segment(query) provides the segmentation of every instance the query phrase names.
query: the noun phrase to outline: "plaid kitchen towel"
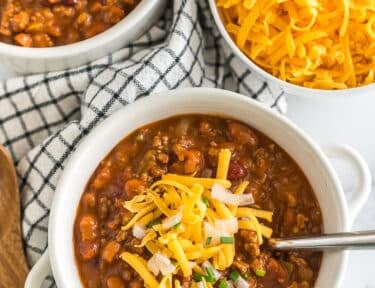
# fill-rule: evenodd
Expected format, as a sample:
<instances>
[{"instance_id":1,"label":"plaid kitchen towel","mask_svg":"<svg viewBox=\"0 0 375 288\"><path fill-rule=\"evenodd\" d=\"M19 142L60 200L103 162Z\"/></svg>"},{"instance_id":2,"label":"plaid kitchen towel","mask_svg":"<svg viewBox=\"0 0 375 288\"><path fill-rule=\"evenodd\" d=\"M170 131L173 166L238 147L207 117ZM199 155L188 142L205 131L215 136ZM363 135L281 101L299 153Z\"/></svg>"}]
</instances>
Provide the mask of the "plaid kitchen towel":
<instances>
[{"instance_id":1,"label":"plaid kitchen towel","mask_svg":"<svg viewBox=\"0 0 375 288\"><path fill-rule=\"evenodd\" d=\"M0 142L6 146L16 163L20 184L22 204L22 227L24 244L29 264L33 265L47 247L47 229L49 210L59 176L68 158L81 139L104 118L123 106L151 93L183 87L197 86L218 87L233 90L258 100L280 112L285 112L286 104L282 92L269 86L244 67L226 46L214 24L208 5L205 0L174 0L169 2L164 16L154 27L132 44L109 56L82 67L65 71L23 77L9 80L0 84Z\"/></svg>"}]
</instances>

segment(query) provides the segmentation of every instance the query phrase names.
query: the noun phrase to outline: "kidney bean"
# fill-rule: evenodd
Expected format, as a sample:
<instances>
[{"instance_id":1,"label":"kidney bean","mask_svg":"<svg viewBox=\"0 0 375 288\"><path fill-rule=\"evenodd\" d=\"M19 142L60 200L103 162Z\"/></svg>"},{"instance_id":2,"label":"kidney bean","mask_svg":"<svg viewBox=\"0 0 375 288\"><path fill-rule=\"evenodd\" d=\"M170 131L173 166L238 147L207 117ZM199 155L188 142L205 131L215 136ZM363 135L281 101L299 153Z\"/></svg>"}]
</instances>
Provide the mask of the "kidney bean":
<instances>
[{"instance_id":1,"label":"kidney bean","mask_svg":"<svg viewBox=\"0 0 375 288\"><path fill-rule=\"evenodd\" d=\"M64 0L61 2L65 5L74 5L79 1L77 0Z\"/></svg>"},{"instance_id":2,"label":"kidney bean","mask_svg":"<svg viewBox=\"0 0 375 288\"><path fill-rule=\"evenodd\" d=\"M228 169L228 176L227 176L229 180L239 180L244 178L248 173L247 169L241 164L238 162L231 162Z\"/></svg>"},{"instance_id":3,"label":"kidney bean","mask_svg":"<svg viewBox=\"0 0 375 288\"><path fill-rule=\"evenodd\" d=\"M48 7L52 6L52 3L48 0L40 0L39 3L43 6Z\"/></svg>"}]
</instances>

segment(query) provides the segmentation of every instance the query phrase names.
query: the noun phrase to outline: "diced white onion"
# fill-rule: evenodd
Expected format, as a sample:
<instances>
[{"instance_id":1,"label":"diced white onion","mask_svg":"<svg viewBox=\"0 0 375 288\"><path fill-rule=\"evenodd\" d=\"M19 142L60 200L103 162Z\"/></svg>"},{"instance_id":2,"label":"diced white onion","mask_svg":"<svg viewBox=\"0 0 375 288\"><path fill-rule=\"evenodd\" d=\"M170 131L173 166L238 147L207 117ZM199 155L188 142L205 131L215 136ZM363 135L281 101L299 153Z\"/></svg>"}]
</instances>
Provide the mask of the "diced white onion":
<instances>
[{"instance_id":1,"label":"diced white onion","mask_svg":"<svg viewBox=\"0 0 375 288\"><path fill-rule=\"evenodd\" d=\"M146 233L146 228L138 224L135 224L132 229L132 233L135 238L139 239L143 239Z\"/></svg>"},{"instance_id":2,"label":"diced white onion","mask_svg":"<svg viewBox=\"0 0 375 288\"><path fill-rule=\"evenodd\" d=\"M211 194L212 198L213 198L222 202L229 205L239 206L243 206L255 203L252 194L234 194L230 191L226 189L221 185L217 183L215 183L212 187Z\"/></svg>"},{"instance_id":3,"label":"diced white onion","mask_svg":"<svg viewBox=\"0 0 375 288\"><path fill-rule=\"evenodd\" d=\"M155 253L148 261L147 265L151 272L156 276L157 276L160 271L163 276L170 274L174 272L176 268L168 257L163 254L159 253Z\"/></svg>"},{"instance_id":4,"label":"diced white onion","mask_svg":"<svg viewBox=\"0 0 375 288\"><path fill-rule=\"evenodd\" d=\"M159 264L160 272L161 272L163 276L170 274L174 272L176 268L168 257L160 253L157 253L155 254Z\"/></svg>"},{"instance_id":5,"label":"diced white onion","mask_svg":"<svg viewBox=\"0 0 375 288\"><path fill-rule=\"evenodd\" d=\"M148 269L156 276L159 274L160 270L159 266L158 261L155 256L154 254L148 261L147 264Z\"/></svg>"},{"instance_id":6,"label":"diced white onion","mask_svg":"<svg viewBox=\"0 0 375 288\"><path fill-rule=\"evenodd\" d=\"M220 241L220 237L225 235L220 235L221 231L217 231L214 226L210 223L208 222L204 222L204 227L206 240L208 237L212 237L211 238L210 244L215 245L219 243ZM226 236L228 236L227 234Z\"/></svg>"},{"instance_id":7,"label":"diced white onion","mask_svg":"<svg viewBox=\"0 0 375 288\"><path fill-rule=\"evenodd\" d=\"M203 282L201 281L202 282L197 282L196 285L197 288L205 288L205 286Z\"/></svg>"},{"instance_id":8,"label":"diced white onion","mask_svg":"<svg viewBox=\"0 0 375 288\"><path fill-rule=\"evenodd\" d=\"M239 276L239 277L235 282L235 284L234 282L236 288L249 288L250 286L248 282L241 276Z\"/></svg>"},{"instance_id":9,"label":"diced white onion","mask_svg":"<svg viewBox=\"0 0 375 288\"><path fill-rule=\"evenodd\" d=\"M211 263L207 260L205 260L202 264L202 266L204 269L209 268L211 269L215 276L215 281L216 281L221 277L221 273L213 267Z\"/></svg>"},{"instance_id":10,"label":"diced white onion","mask_svg":"<svg viewBox=\"0 0 375 288\"><path fill-rule=\"evenodd\" d=\"M224 237L231 236L236 233L238 232L238 222L237 218L233 218L231 219L219 220L215 220L214 225L208 222L204 222L204 226L205 236L206 238L211 237L211 239L210 244L215 245L220 243L220 237Z\"/></svg>"},{"instance_id":11,"label":"diced white onion","mask_svg":"<svg viewBox=\"0 0 375 288\"><path fill-rule=\"evenodd\" d=\"M235 287L232 281L230 279L228 282L227 280L228 288L234 288Z\"/></svg>"},{"instance_id":12,"label":"diced white onion","mask_svg":"<svg viewBox=\"0 0 375 288\"><path fill-rule=\"evenodd\" d=\"M230 218L232 219L216 220L215 219L214 225L216 230L222 231L227 233L230 234L234 234L238 232L238 222L237 218Z\"/></svg>"},{"instance_id":13,"label":"diced white onion","mask_svg":"<svg viewBox=\"0 0 375 288\"><path fill-rule=\"evenodd\" d=\"M196 265L196 263L192 261L188 261L188 265L192 270Z\"/></svg>"},{"instance_id":14,"label":"diced white onion","mask_svg":"<svg viewBox=\"0 0 375 288\"><path fill-rule=\"evenodd\" d=\"M172 228L172 227L181 222L182 216L182 212L180 212L172 216L165 219L163 219L162 224L162 228L165 230Z\"/></svg>"}]
</instances>

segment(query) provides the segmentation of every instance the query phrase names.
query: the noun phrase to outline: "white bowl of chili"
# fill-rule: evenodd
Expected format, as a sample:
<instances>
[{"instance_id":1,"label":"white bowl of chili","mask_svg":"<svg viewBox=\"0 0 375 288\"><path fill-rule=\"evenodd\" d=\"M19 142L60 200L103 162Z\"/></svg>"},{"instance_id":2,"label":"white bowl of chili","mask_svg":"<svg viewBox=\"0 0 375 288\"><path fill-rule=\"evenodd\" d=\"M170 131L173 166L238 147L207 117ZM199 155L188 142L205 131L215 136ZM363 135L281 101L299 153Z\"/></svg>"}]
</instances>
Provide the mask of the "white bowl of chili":
<instances>
[{"instance_id":1,"label":"white bowl of chili","mask_svg":"<svg viewBox=\"0 0 375 288\"><path fill-rule=\"evenodd\" d=\"M222 14L220 12L217 6L218 0L208 0L211 12L217 27L221 35L224 39L226 43L233 52L242 62L247 68L269 84L280 88L287 95L291 95L299 97L331 97L366 96L372 95L375 87L373 80L359 85L361 86L345 87L326 87L324 88L320 87L312 88L301 85L293 84L292 82L283 80L275 76L270 72L267 71L255 62L239 48L236 42L226 29ZM373 73L369 67L367 71L371 77ZM254 1L250 3L261 2L265 3L268 1ZM340 70L339 71L335 71L332 73L345 73ZM338 44L332 40L331 46ZM361 70L365 69L363 65L361 69L359 65L357 69ZM316 31L319 33L326 33L323 31ZM276 49L274 54L281 49ZM338 24L341 20L337 18ZM367 39L372 39L369 35ZM279 3L275 4L276 5L283 5ZM335 6L335 11L337 11L337 7ZM355 43L356 43L356 40L351 40ZM338 65L334 65L335 69ZM362 54L366 53L364 50ZM219 1L223 3L225 1ZM327 47L322 49L328 49ZM353 55L354 57L359 55ZM360 46L362 45L354 44Z\"/></svg>"},{"instance_id":2,"label":"white bowl of chili","mask_svg":"<svg viewBox=\"0 0 375 288\"><path fill-rule=\"evenodd\" d=\"M139 127L173 116L184 114L192 114L219 115L228 119L236 119L263 133L287 152L302 170L310 183L320 205L323 220L324 232L330 233L348 231L354 219L369 195L371 186L371 178L369 170L363 159L353 149L346 147L330 147L322 150L309 136L283 116L276 113L255 101L241 95L223 90L207 88L188 88L156 94L139 100L123 108L105 120L84 139L71 157L59 181L54 198L49 221L48 242L49 248L30 273L25 287L37 287L48 271L50 261L54 277L59 287L67 288L82 287L75 257L73 240L74 236L73 231L77 210L82 194L91 176L103 158L126 136ZM346 265L347 255L346 251L333 251L324 253L315 287L339 287ZM326 155L330 157L338 157L343 158L350 162L358 177L359 185L352 197L347 202L340 182Z\"/></svg>"},{"instance_id":3,"label":"white bowl of chili","mask_svg":"<svg viewBox=\"0 0 375 288\"><path fill-rule=\"evenodd\" d=\"M38 73L62 70L77 67L86 63L93 61L119 49L137 38L159 19L163 12L166 2L165 0L141 0L132 11L116 24L107 28L102 32L85 40L79 39L71 44L44 48L24 47L0 42L0 61L4 67L8 67L12 71L23 74L30 73ZM88 17L94 19L95 17L89 14L96 10L92 7L86 7L87 13L81 11L82 18ZM55 9L47 12L54 17ZM72 9L72 4L67 4L67 9ZM115 16L118 11L117 6L115 12L110 12ZM105 11L108 7L98 5ZM64 15L63 21L67 21L68 16ZM80 1L69 1L78 5ZM68 37L63 32L60 37ZM69 11L60 13L75 13ZM40 14L42 12L35 12ZM45 22L43 26L47 25ZM48 2L49 0L43 1Z\"/></svg>"}]
</instances>

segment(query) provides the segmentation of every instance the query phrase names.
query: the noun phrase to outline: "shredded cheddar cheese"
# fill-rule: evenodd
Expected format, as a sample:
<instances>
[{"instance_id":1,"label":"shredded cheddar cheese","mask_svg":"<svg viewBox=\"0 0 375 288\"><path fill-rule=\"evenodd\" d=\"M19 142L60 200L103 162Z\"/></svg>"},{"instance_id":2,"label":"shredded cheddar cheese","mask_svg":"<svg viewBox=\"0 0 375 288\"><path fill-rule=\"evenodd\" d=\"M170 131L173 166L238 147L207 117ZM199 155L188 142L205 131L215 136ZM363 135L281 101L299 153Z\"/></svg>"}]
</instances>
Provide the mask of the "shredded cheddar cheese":
<instances>
[{"instance_id":1,"label":"shredded cheddar cheese","mask_svg":"<svg viewBox=\"0 0 375 288\"><path fill-rule=\"evenodd\" d=\"M371 1L337 0L301 0L297 1L287 0L280 1L272 0L216 0L217 5L228 32L233 38L240 49L259 66L280 79L305 87L324 89L343 89L368 84L374 81L375 59L375 4Z\"/></svg>"},{"instance_id":2,"label":"shredded cheddar cheese","mask_svg":"<svg viewBox=\"0 0 375 288\"><path fill-rule=\"evenodd\" d=\"M123 226L121 230L130 230L135 225L145 228L144 236L136 247L144 247L156 258L162 255L168 260L174 272L157 277L158 267L150 266L153 259L145 259L138 255L126 252L121 254L121 259L129 264L143 279L146 287L153 288L181 287L181 282L173 279L173 275L181 271L184 277L190 277L194 272L205 273L204 263L208 261L215 269L224 270L230 267L234 261L235 251L235 234L238 229L254 230L257 235L259 244L263 243L263 237L269 238L272 233L272 229L258 222L258 218L272 222L272 212L251 208L228 205L214 198L211 194L214 185L220 185L224 189L229 188L233 185L227 178L231 155L230 149L223 149L219 152L216 178L200 178L170 174L163 175L162 179L152 184L145 194L135 196L132 200L125 201L123 207L134 214L129 222ZM237 196L244 193L249 181L244 181L233 188L233 194ZM209 282L206 287L213 287Z\"/></svg>"},{"instance_id":3,"label":"shredded cheddar cheese","mask_svg":"<svg viewBox=\"0 0 375 288\"><path fill-rule=\"evenodd\" d=\"M120 256L121 259L129 264L137 273L141 275L143 279L146 286L149 287L158 287L159 285L158 281L156 279L152 273L148 270L146 261L141 257L135 254L132 254L127 252L123 252Z\"/></svg>"}]
</instances>

